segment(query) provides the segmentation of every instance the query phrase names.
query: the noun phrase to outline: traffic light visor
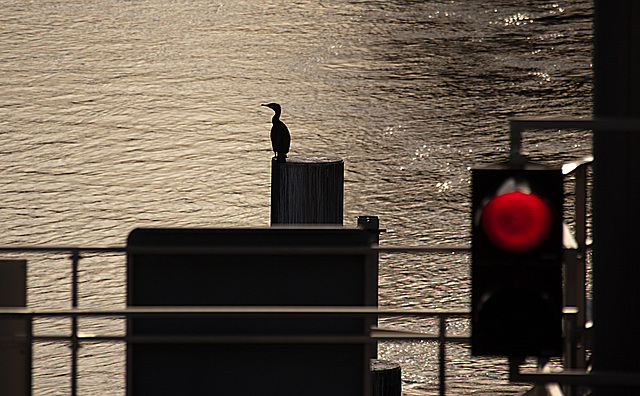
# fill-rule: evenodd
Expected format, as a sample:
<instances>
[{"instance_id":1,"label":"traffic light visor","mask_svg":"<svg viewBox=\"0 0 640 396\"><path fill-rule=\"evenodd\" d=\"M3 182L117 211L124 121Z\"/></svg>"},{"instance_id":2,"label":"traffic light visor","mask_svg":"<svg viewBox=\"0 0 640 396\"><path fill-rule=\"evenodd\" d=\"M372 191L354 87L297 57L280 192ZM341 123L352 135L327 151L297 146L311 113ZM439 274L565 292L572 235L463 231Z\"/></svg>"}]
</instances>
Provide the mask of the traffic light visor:
<instances>
[{"instance_id":1,"label":"traffic light visor","mask_svg":"<svg viewBox=\"0 0 640 396\"><path fill-rule=\"evenodd\" d=\"M547 203L535 194L519 190L515 190L495 196L484 206L481 217L481 225L488 238L498 247L504 250L518 253L532 250L542 243L548 236L552 228L553 214Z\"/></svg>"}]
</instances>

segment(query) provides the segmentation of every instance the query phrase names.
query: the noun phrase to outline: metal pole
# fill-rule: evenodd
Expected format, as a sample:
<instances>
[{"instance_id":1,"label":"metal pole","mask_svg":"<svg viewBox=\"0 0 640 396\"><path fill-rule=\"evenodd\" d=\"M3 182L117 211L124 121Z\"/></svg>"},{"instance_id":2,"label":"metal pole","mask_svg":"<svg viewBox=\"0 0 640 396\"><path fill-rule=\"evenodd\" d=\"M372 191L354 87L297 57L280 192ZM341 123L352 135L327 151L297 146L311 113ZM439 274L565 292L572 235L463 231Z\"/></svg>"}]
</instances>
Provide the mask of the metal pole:
<instances>
[{"instance_id":1,"label":"metal pole","mask_svg":"<svg viewBox=\"0 0 640 396\"><path fill-rule=\"evenodd\" d=\"M446 315L439 315L439 339L438 343L439 347L438 355L439 367L439 395L444 396L446 392Z\"/></svg>"},{"instance_id":2,"label":"metal pole","mask_svg":"<svg viewBox=\"0 0 640 396\"><path fill-rule=\"evenodd\" d=\"M575 234L577 246L571 249L564 249L564 307L577 307L575 315L565 316L563 322L564 344L564 367L572 369L585 368L586 362L584 338L586 319L586 300L585 295L586 275L585 264L586 242L586 174L588 163L582 163L573 170L575 177L574 193L575 197ZM571 385L565 385L564 392L568 395L576 395L576 388Z\"/></svg>"},{"instance_id":3,"label":"metal pole","mask_svg":"<svg viewBox=\"0 0 640 396\"><path fill-rule=\"evenodd\" d=\"M637 246L640 235L640 206L637 201L640 196L640 158L637 154L640 150L640 134L631 132L609 133L607 128L595 131L593 140L594 162L593 200L594 232L593 261L593 312L594 316L593 341L593 373L614 372L622 374L640 371L640 341L637 336L637 330L640 326L640 316L629 311L629 307L640 307L640 251ZM640 26L636 23L640 18L640 3L636 0L594 0L594 116L598 118L640 118ZM619 387L602 385L594 388L594 395L639 395L639 387Z\"/></svg>"},{"instance_id":4,"label":"metal pole","mask_svg":"<svg viewBox=\"0 0 640 396\"><path fill-rule=\"evenodd\" d=\"M26 338L28 347L27 350L27 355L29 374L27 380L27 386L28 388L27 395L30 396L32 395L33 379L32 380L33 358L33 354L32 347L34 338L33 331L33 317L29 315L26 330Z\"/></svg>"},{"instance_id":5,"label":"metal pole","mask_svg":"<svg viewBox=\"0 0 640 396\"><path fill-rule=\"evenodd\" d=\"M522 129L518 126L512 123L510 126L510 154L509 161L511 165L520 165L524 160L521 154L522 136Z\"/></svg>"},{"instance_id":6,"label":"metal pole","mask_svg":"<svg viewBox=\"0 0 640 396\"><path fill-rule=\"evenodd\" d=\"M576 316L577 335L576 346L575 365L570 368L586 368L586 356L584 335L587 316L586 315L586 255L587 243L586 222L587 200L587 164L579 166L576 170L575 199L575 208L576 238L578 242L578 249L575 263L576 265L575 271L576 281L579 287L576 288L575 300L577 304L578 312Z\"/></svg>"},{"instance_id":7,"label":"metal pole","mask_svg":"<svg viewBox=\"0 0 640 396\"><path fill-rule=\"evenodd\" d=\"M71 343L71 379L70 383L71 389L71 396L77 396L78 354L79 345L78 332L78 317L74 315L72 318ZM74 309L78 307L78 268L80 257L79 249L73 249L71 257L72 263L72 294L71 298L72 306Z\"/></svg>"}]
</instances>

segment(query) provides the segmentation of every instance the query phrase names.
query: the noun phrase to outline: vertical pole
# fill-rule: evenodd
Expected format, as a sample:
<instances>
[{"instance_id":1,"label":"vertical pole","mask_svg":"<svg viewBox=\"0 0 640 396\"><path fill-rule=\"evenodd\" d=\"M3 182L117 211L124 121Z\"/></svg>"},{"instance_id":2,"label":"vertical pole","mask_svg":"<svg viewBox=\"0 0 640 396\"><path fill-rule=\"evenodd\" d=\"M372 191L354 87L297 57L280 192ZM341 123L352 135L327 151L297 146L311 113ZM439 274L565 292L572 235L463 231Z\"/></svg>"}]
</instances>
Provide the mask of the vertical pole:
<instances>
[{"instance_id":1,"label":"vertical pole","mask_svg":"<svg viewBox=\"0 0 640 396\"><path fill-rule=\"evenodd\" d=\"M446 392L446 316L440 314L439 319L439 340L438 344L439 348L438 356L439 360L439 396L445 396Z\"/></svg>"},{"instance_id":2,"label":"vertical pole","mask_svg":"<svg viewBox=\"0 0 640 396\"><path fill-rule=\"evenodd\" d=\"M32 363L33 355L32 351L33 339L33 316L29 315L27 320L26 329L26 344L27 348L26 355L27 362L26 366L27 374L26 384L27 390L25 393L26 395L31 396L32 394Z\"/></svg>"},{"instance_id":3,"label":"vertical pole","mask_svg":"<svg viewBox=\"0 0 640 396\"><path fill-rule=\"evenodd\" d=\"M74 315L72 318L71 351L71 396L77 395L78 357L79 342L78 335L78 318ZM72 294L71 298L72 302L72 308L78 308L78 269L80 257L79 250L73 248L71 257L72 263Z\"/></svg>"},{"instance_id":4,"label":"vertical pole","mask_svg":"<svg viewBox=\"0 0 640 396\"><path fill-rule=\"evenodd\" d=\"M379 236L380 232L379 225L379 219L375 216L358 216L357 223L358 227L369 231L370 239L370 244L377 247L379 244ZM378 291L379 267L379 256L377 252L374 252L371 257L372 261L371 266L372 272L370 283L370 287L375 296L377 307ZM372 349L372 359L377 359L377 342ZM371 326L377 327L378 323L377 316L372 321Z\"/></svg>"},{"instance_id":5,"label":"vertical pole","mask_svg":"<svg viewBox=\"0 0 640 396\"><path fill-rule=\"evenodd\" d=\"M575 365L571 368L578 368L582 369L586 367L586 357L584 333L587 320L586 309L586 295L585 291L586 283L586 246L587 242L586 227L587 197L587 165L585 164L578 167L576 171L575 200L576 237L578 244L577 254L575 260L575 278L578 285L576 289L575 300L578 311L576 318L576 326L577 336L575 347Z\"/></svg>"},{"instance_id":6,"label":"vertical pole","mask_svg":"<svg viewBox=\"0 0 640 396\"><path fill-rule=\"evenodd\" d=\"M640 196L640 131L628 132L609 132L601 130L595 131L593 140L594 162L593 218L594 230L593 266L593 309L594 319L593 342L593 372L640 372L640 340L637 336L637 331L640 326L640 317L635 310L640 304L640 251L637 246L640 235L640 206L638 200ZM598 118L640 118L640 26L637 22L640 18L640 3L636 0L595 0L594 29L594 115ZM640 389L611 386L598 386L593 389L595 395L639 395Z\"/></svg>"},{"instance_id":7,"label":"vertical pole","mask_svg":"<svg viewBox=\"0 0 640 396\"><path fill-rule=\"evenodd\" d=\"M379 218L376 216L359 216L357 220L357 225L361 228L369 231L370 237L370 241L371 245L377 247L379 244L379 236L381 231L379 228ZM378 295L378 289L379 267L379 255L377 253L373 253L373 261L372 265L374 273L372 277L374 281L374 292L377 297Z\"/></svg>"},{"instance_id":8,"label":"vertical pole","mask_svg":"<svg viewBox=\"0 0 640 396\"><path fill-rule=\"evenodd\" d=\"M515 126L514 126L513 122L510 126L510 152L509 163L512 165L519 165L523 163L524 159L521 154L522 138L522 132L520 128Z\"/></svg>"},{"instance_id":9,"label":"vertical pole","mask_svg":"<svg viewBox=\"0 0 640 396\"><path fill-rule=\"evenodd\" d=\"M0 320L0 338L9 338L0 342L0 395L31 395L31 365L32 343L31 330L32 318L19 316L2 316ZM0 307L26 307L27 295L27 262L23 260L0 260Z\"/></svg>"}]
</instances>

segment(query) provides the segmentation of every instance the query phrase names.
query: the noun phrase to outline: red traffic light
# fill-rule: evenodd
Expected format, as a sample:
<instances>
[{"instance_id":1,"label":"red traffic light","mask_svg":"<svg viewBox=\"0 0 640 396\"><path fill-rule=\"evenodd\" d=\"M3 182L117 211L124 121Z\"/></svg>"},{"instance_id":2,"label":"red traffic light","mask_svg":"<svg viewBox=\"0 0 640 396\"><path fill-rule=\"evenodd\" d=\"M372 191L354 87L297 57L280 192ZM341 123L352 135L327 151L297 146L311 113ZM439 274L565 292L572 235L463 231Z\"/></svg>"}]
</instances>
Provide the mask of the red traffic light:
<instances>
[{"instance_id":1,"label":"red traffic light","mask_svg":"<svg viewBox=\"0 0 640 396\"><path fill-rule=\"evenodd\" d=\"M530 251L542 243L548 236L552 228L553 214L547 203L538 196L532 193L515 190L494 197L484 206L481 219L482 228L489 239L498 247L504 250L516 253Z\"/></svg>"},{"instance_id":2,"label":"red traffic light","mask_svg":"<svg viewBox=\"0 0 640 396\"><path fill-rule=\"evenodd\" d=\"M472 354L478 356L507 356L520 358L527 356L560 356L562 349L562 242L563 176L561 170L527 163L522 166L512 166L508 164L496 164L472 170L471 209L472 230L471 263L472 294L471 343Z\"/></svg>"}]
</instances>

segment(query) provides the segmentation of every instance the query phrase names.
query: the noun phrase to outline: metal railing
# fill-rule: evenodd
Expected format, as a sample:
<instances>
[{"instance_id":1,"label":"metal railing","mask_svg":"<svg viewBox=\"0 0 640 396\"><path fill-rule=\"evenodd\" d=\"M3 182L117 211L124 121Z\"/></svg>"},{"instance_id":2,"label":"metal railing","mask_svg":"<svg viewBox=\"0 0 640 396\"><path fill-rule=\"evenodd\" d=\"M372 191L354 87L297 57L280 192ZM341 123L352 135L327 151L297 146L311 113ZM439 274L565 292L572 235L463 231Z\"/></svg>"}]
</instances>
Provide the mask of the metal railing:
<instances>
[{"instance_id":1,"label":"metal railing","mask_svg":"<svg viewBox=\"0 0 640 396\"><path fill-rule=\"evenodd\" d=\"M384 340L421 340L438 342L438 387L440 396L446 394L446 343L469 344L470 336L447 335L447 318L468 318L471 311L463 309L435 310L382 308L358 306L354 307L337 306L333 307L301 306L255 306L135 307L119 309L89 309L79 308L78 277L80 260L87 254L169 253L208 254L267 254L282 253L282 248L140 248L114 247L80 247L12 246L0 248L0 253L22 254L39 253L68 253L71 264L71 292L69 309L0 308L0 317L26 318L29 322L28 330L22 341L31 344L36 341L61 342L69 343L71 352L70 381L70 395L75 396L78 392L78 370L79 350L82 342L164 343L234 343L241 342L278 343L335 343L346 342L373 343ZM231 335L194 336L182 335L87 335L79 333L78 324L80 318L91 317L127 319L136 317L191 318L252 316L250 315L275 316L315 315L347 317L421 317L438 319L438 330L436 334L410 331L373 328L370 336L347 335L343 336L304 335L300 336L248 335L237 336ZM287 254L351 254L408 253L412 254L457 253L469 252L471 248L462 246L444 247L376 247L367 248L287 248ZM32 328L33 320L40 318L61 318L71 318L71 330L69 335L35 335ZM15 336L10 340L4 337L0 342L16 341Z\"/></svg>"},{"instance_id":2,"label":"metal railing","mask_svg":"<svg viewBox=\"0 0 640 396\"><path fill-rule=\"evenodd\" d=\"M80 261L84 255L131 254L149 253L162 254L269 254L282 253L282 248L261 247L257 248L218 247L212 248L186 248L78 247L40 247L10 246L0 248L0 253L67 253L71 262L71 309L44 309L10 308L0 309L0 317L4 315L27 317L30 323L37 318L67 317L71 319L71 335L34 335L30 328L27 336L29 344L35 341L69 342L71 351L70 394L76 396L78 387L78 351L82 342L94 341L133 343L150 342L159 343L166 342L197 343L250 341L255 342L342 342L348 337L350 342L373 342L385 340L413 340L436 341L438 348L438 391L441 396L446 394L446 343L470 344L470 336L455 336L447 334L446 326L448 318L469 318L470 310L435 310L362 307L129 307L122 309L99 310L79 308L78 277ZM438 332L434 334L374 328L370 337L356 336L333 337L303 336L296 337L258 336L159 336L125 335L114 336L82 335L78 333L78 322L81 317L128 318L145 316L182 317L238 316L255 314L276 316L281 315L330 315L360 317L364 316L391 317L415 317L438 318ZM584 344L585 305L584 288L584 270L586 251L586 167L591 163L589 159L566 165L565 174L576 173L576 236L578 247L569 251L566 262L570 262L571 276L577 281L571 286L565 285L565 295L571 296L564 305L577 306L577 310L566 316L568 327L576 330L567 336L567 356L564 367L583 369L585 365ZM431 254L470 253L470 246L407 246L385 247L375 246L370 248L287 248L287 254L400 254ZM532 382L543 381L545 377L518 374L517 366L511 365L511 380Z\"/></svg>"},{"instance_id":3,"label":"metal railing","mask_svg":"<svg viewBox=\"0 0 640 396\"><path fill-rule=\"evenodd\" d=\"M78 350L82 341L113 341L130 343L145 342L238 342L239 337L201 336L111 336L79 335L78 330L78 319L82 317L104 317L127 318L145 316L180 317L228 316L249 315L299 315L378 316L376 317L411 316L438 318L438 332L434 334L374 328L369 337L349 336L351 341L356 337L362 342L374 342L380 340L419 340L436 341L438 345L438 387L440 396L446 394L446 343L470 343L470 336L453 336L447 334L446 326L448 318L469 318L470 310L434 310L363 307L131 307L113 310L91 310L78 308L78 267L83 254L101 254L154 253L158 254L185 253L184 249L168 248L134 249L123 247L17 247L0 247L0 253L69 253L71 262L71 309L50 309L6 308L0 310L0 315L22 316L30 319L52 317L71 317L71 334L67 336L33 335L31 331L27 334L28 342L39 341L56 341L69 342L71 347L71 396L77 395L78 365ZM518 362L511 362L510 379L517 381L536 382L563 381L577 383L586 381L585 336L586 313L585 294L585 260L587 247L586 224L586 200L587 194L586 169L594 159L588 158L563 166L563 173L576 175L575 196L576 249L568 249L565 262L565 278L573 278L573 284L565 284L565 305L578 307L565 315L567 328L574 329L565 334L567 342L564 367L581 369L580 374L569 373L561 378L547 374L523 374L519 372ZM523 159L520 153L522 131L529 129L569 128L596 129L613 126L615 131L638 127L639 123L622 120L547 119L543 120L511 120L511 161L517 162ZM398 253L419 254L457 253L470 252L470 246L456 246L419 247L415 246L384 247L377 246L370 248L299 248L287 249L289 254L394 254ZM281 253L281 248L188 248L190 254L231 254L235 253L264 254ZM318 337L310 336L299 338L268 336L253 336L253 341L268 342L284 342L319 341ZM627 382L630 378L624 377L622 382ZM325 337L322 342L332 342Z\"/></svg>"},{"instance_id":4,"label":"metal railing","mask_svg":"<svg viewBox=\"0 0 640 396\"><path fill-rule=\"evenodd\" d=\"M587 329L591 328L592 324L587 317L587 309L585 288L586 276L586 257L590 242L587 236L587 167L593 163L594 159L592 156L563 166L563 175L575 173L576 182L575 187L575 247L565 252L565 277L574 281L564 283L565 305L577 306L574 316L564 324L571 330L565 336L565 371L558 373L550 373L542 371L531 373L520 373L518 360L510 360L510 380L544 383L556 382L564 384L590 386L597 385L640 386L640 373L622 372L591 372L587 366L586 353L585 349L589 342ZM513 164L520 164L526 161L526 157L521 154L522 142L522 133L527 130L558 130L577 129L603 133L640 132L640 118L517 118L510 120L510 156L509 161ZM568 386L568 394L575 394L575 388Z\"/></svg>"}]
</instances>

